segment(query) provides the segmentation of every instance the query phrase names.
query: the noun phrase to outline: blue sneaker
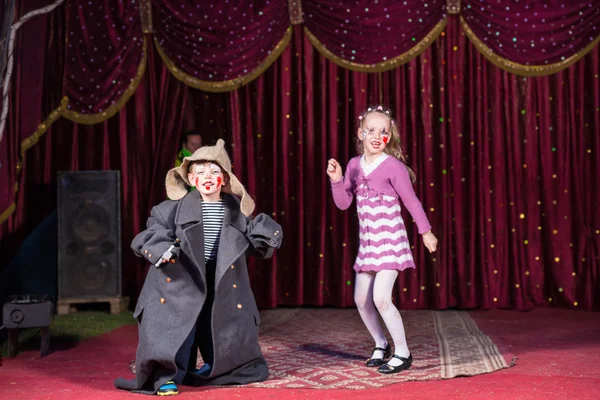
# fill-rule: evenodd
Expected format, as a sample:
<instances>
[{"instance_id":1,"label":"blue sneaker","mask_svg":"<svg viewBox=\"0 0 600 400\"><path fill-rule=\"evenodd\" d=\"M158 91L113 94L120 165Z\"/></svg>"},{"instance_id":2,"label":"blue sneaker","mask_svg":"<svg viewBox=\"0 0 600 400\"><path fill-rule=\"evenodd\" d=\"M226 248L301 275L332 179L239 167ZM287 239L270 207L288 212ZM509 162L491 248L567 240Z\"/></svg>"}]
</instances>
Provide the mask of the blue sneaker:
<instances>
[{"instance_id":1,"label":"blue sneaker","mask_svg":"<svg viewBox=\"0 0 600 400\"><path fill-rule=\"evenodd\" d=\"M212 369L212 367L208 364L205 363L200 369L194 369L191 373L194 375L209 375Z\"/></svg>"},{"instance_id":2,"label":"blue sneaker","mask_svg":"<svg viewBox=\"0 0 600 400\"><path fill-rule=\"evenodd\" d=\"M178 389L174 381L167 381L166 383L160 386L157 392L158 397L159 396L169 396L178 395Z\"/></svg>"}]
</instances>

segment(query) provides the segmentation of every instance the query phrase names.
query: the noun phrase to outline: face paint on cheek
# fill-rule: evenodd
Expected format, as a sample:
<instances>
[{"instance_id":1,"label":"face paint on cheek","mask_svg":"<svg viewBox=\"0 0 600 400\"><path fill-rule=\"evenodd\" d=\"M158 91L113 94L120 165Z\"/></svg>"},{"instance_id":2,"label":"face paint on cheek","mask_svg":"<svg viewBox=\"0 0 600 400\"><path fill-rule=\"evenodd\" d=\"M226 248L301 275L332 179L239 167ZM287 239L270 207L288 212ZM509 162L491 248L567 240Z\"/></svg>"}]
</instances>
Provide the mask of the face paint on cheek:
<instances>
[{"instance_id":1,"label":"face paint on cheek","mask_svg":"<svg viewBox=\"0 0 600 400\"><path fill-rule=\"evenodd\" d=\"M222 179L221 177L217 177L217 188L221 186L222 184Z\"/></svg>"},{"instance_id":2,"label":"face paint on cheek","mask_svg":"<svg viewBox=\"0 0 600 400\"><path fill-rule=\"evenodd\" d=\"M388 138L389 137L385 136L382 138L384 144L387 144L388 142Z\"/></svg>"},{"instance_id":3,"label":"face paint on cheek","mask_svg":"<svg viewBox=\"0 0 600 400\"><path fill-rule=\"evenodd\" d=\"M195 186L198 187L199 185L199 177L196 177L195 180Z\"/></svg>"}]
</instances>

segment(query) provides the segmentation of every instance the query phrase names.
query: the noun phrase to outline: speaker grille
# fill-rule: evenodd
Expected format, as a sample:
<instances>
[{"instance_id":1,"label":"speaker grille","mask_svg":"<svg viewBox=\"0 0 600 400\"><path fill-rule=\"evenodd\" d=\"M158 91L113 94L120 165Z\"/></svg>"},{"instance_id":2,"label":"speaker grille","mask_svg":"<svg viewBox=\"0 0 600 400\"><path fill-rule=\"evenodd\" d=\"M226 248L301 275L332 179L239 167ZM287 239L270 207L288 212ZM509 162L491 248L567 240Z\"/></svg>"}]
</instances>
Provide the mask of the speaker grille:
<instances>
[{"instance_id":1,"label":"speaker grille","mask_svg":"<svg viewBox=\"0 0 600 400\"><path fill-rule=\"evenodd\" d=\"M58 293L61 298L121 296L120 213L120 171L83 171L81 172L59 172L58 181L58 246Z\"/></svg>"}]
</instances>

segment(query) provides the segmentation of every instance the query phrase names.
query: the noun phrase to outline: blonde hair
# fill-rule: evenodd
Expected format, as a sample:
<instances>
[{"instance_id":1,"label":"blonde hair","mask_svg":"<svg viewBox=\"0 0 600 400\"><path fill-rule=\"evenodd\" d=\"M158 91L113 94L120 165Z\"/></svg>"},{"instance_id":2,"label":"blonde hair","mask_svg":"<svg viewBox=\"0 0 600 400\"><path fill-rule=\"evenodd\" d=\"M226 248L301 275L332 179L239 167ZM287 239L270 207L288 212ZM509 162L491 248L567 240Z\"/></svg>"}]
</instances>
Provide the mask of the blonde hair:
<instances>
[{"instance_id":1,"label":"blonde hair","mask_svg":"<svg viewBox=\"0 0 600 400\"><path fill-rule=\"evenodd\" d=\"M390 139L384 150L385 153L396 158L404 164L408 171L412 183L416 182L416 176L412 169L406 165L406 157L401 145L400 137L397 124L391 114L391 110L383 108L380 104L379 106L370 107L359 116L359 127L363 128L367 116L374 113L387 117L390 121ZM356 147L359 154L363 154L364 150L363 142L357 137L356 140Z\"/></svg>"}]
</instances>

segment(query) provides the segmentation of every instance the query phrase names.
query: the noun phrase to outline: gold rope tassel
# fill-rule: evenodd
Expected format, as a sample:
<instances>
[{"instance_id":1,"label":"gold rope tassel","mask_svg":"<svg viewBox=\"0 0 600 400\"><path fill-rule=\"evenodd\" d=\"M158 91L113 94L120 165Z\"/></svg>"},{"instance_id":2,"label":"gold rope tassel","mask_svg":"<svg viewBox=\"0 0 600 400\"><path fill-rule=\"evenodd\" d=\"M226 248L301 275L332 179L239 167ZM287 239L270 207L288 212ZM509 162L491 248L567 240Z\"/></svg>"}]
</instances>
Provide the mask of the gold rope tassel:
<instances>
[{"instance_id":1,"label":"gold rope tassel","mask_svg":"<svg viewBox=\"0 0 600 400\"><path fill-rule=\"evenodd\" d=\"M290 18L290 22L292 25L296 25L304 23L303 18L302 4L301 0L288 0L288 7Z\"/></svg>"},{"instance_id":2,"label":"gold rope tassel","mask_svg":"<svg viewBox=\"0 0 600 400\"><path fill-rule=\"evenodd\" d=\"M461 1L459 0L447 0L446 9L449 15L453 15L460 14L461 8Z\"/></svg>"}]
</instances>

